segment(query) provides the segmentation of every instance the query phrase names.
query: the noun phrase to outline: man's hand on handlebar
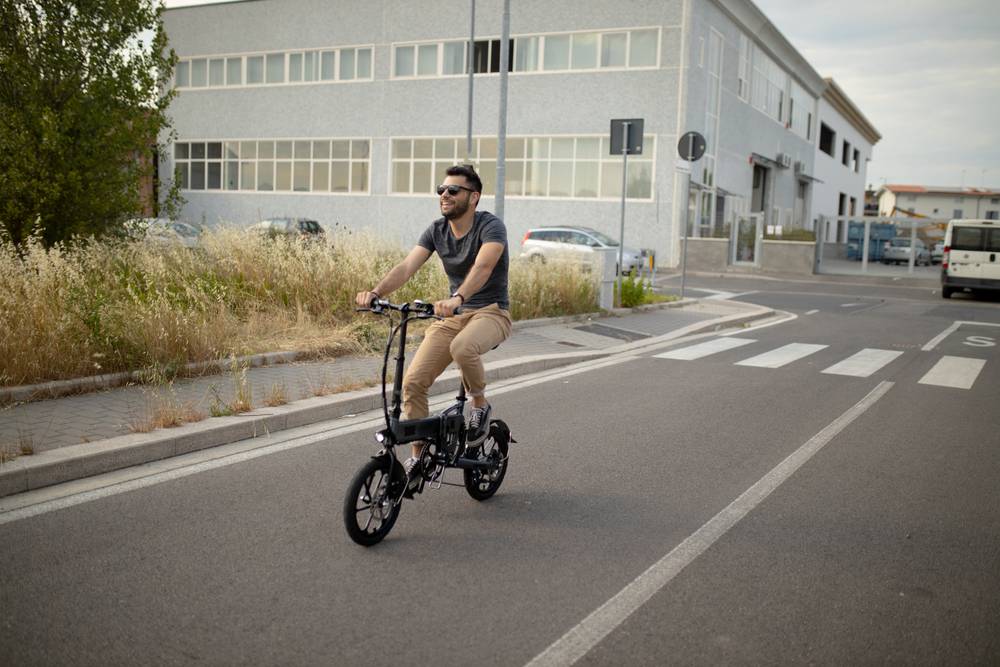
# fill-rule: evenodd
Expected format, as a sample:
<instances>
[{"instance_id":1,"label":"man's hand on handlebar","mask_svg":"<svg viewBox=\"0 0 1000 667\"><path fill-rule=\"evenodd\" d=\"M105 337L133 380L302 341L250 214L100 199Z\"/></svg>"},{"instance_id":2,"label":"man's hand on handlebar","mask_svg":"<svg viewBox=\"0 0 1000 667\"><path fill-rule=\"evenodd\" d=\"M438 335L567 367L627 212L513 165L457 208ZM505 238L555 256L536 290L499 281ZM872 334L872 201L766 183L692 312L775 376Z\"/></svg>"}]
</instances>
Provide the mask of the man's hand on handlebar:
<instances>
[{"instance_id":1,"label":"man's hand on handlebar","mask_svg":"<svg viewBox=\"0 0 1000 667\"><path fill-rule=\"evenodd\" d=\"M381 297L377 293L370 291L357 292L356 299L356 305L363 308L370 308L375 301Z\"/></svg>"},{"instance_id":2,"label":"man's hand on handlebar","mask_svg":"<svg viewBox=\"0 0 1000 667\"><path fill-rule=\"evenodd\" d=\"M462 297L454 296L447 299L441 300L434 303L434 314L440 317L449 317L453 316L463 303Z\"/></svg>"}]
</instances>

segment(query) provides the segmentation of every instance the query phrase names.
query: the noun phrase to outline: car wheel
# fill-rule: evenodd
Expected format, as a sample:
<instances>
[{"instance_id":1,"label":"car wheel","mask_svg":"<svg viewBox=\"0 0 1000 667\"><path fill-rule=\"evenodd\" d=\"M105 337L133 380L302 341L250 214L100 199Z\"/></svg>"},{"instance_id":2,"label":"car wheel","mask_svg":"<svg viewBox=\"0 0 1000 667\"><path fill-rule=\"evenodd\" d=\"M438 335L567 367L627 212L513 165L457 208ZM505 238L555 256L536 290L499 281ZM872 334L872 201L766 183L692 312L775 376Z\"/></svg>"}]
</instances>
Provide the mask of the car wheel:
<instances>
[{"instance_id":1,"label":"car wheel","mask_svg":"<svg viewBox=\"0 0 1000 667\"><path fill-rule=\"evenodd\" d=\"M942 287L941 294L944 299L950 299L953 293L953 288L946 287Z\"/></svg>"}]
</instances>

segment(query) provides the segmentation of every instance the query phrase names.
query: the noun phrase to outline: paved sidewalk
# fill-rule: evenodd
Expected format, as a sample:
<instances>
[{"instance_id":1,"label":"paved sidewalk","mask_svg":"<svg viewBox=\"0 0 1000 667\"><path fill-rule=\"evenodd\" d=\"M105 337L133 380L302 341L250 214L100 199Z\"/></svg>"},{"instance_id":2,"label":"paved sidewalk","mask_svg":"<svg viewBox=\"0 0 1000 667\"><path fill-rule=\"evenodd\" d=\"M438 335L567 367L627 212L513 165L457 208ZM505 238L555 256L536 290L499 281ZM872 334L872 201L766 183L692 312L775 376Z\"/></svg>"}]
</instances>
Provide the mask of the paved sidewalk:
<instances>
[{"instance_id":1,"label":"paved sidewalk","mask_svg":"<svg viewBox=\"0 0 1000 667\"><path fill-rule=\"evenodd\" d=\"M209 418L174 428L137 432L162 405L190 405L193 410L209 416L213 406L233 401L237 384L235 373L176 380L170 387L128 386L82 394L0 407L0 447L16 451L26 444L34 453L0 465L0 497L32 489L291 428L373 409L381 405L380 386L349 390L351 386L378 381L382 357L372 355L247 368L246 381L256 410L238 416ZM610 316L516 322L512 338L484 357L489 379L493 381L605 356L642 341L733 326L772 315L774 311L736 302L687 300L679 303L616 313ZM279 387L289 403L269 408L264 402L274 394ZM456 381L440 381L431 392L454 391Z\"/></svg>"}]
</instances>

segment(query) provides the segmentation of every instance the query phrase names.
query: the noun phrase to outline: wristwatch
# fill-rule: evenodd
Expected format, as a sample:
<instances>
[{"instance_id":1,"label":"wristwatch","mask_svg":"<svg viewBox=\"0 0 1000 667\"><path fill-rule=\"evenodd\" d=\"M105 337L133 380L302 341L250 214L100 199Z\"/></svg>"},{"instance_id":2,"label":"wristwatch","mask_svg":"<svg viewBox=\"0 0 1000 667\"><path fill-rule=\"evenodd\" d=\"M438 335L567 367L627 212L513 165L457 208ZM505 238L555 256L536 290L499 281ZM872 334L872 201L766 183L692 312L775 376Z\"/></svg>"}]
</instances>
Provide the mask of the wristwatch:
<instances>
[{"instance_id":1,"label":"wristwatch","mask_svg":"<svg viewBox=\"0 0 1000 667\"><path fill-rule=\"evenodd\" d=\"M465 298L462 294L457 291L451 294L451 298L457 297L461 299L463 305L465 302Z\"/></svg>"}]
</instances>

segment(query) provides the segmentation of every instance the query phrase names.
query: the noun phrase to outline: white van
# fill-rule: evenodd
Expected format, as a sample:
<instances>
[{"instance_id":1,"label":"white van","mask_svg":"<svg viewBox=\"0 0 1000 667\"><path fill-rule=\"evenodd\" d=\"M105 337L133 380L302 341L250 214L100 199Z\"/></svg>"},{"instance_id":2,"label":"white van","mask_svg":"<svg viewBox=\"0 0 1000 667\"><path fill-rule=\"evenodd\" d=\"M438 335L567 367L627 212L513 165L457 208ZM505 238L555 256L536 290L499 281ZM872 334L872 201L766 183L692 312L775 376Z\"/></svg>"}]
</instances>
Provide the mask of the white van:
<instances>
[{"instance_id":1,"label":"white van","mask_svg":"<svg viewBox=\"0 0 1000 667\"><path fill-rule=\"evenodd\" d=\"M941 280L943 298L950 298L955 291L961 291L967 288L973 290L1000 290L1000 220L953 220L948 223L944 243Z\"/></svg>"}]
</instances>

